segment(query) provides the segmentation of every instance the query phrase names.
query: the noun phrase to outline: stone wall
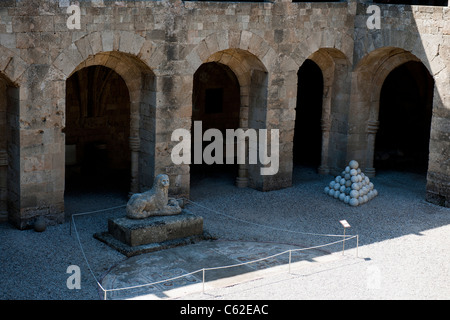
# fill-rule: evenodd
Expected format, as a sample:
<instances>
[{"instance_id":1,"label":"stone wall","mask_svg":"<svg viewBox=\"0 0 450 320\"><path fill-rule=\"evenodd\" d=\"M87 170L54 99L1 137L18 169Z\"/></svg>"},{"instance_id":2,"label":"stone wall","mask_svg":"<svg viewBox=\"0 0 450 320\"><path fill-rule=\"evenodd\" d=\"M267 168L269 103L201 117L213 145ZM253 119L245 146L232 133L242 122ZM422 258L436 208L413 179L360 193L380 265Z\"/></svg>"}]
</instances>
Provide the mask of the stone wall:
<instances>
[{"instance_id":1,"label":"stone wall","mask_svg":"<svg viewBox=\"0 0 450 320\"><path fill-rule=\"evenodd\" d=\"M70 1L65 0L21 1L0 1L0 73L10 87L6 128L8 161L7 186L9 220L20 228L28 227L39 214L45 216L49 222L62 223L64 209L66 81L74 72L93 65L105 66L115 71L126 83L130 97L131 193L148 188L157 173L168 173L171 179L171 193L189 197L189 165L176 166L171 162L170 153L175 143L170 138L173 130L179 128L191 129L193 81L195 73L204 62L216 62L226 65L237 77L240 87L240 127L245 128L280 128L280 170L275 176L260 176L258 167L242 166L239 170L239 179L246 185L265 191L287 187L292 184L292 154L297 88L297 70L308 57L321 68L324 76L324 97L322 115L322 158L320 173L338 173L349 159L356 158L369 173L376 174L373 165L373 149L378 123L379 92L384 79L396 66L408 61L421 61L435 80L434 100L427 190L429 200L450 206L450 168L447 157L450 147L450 83L449 79L450 53L450 12L448 7L381 5L381 30L369 30L366 25L368 3L347 2L313 3L293 3L286 1L243 3L160 1L78 1L81 9L80 30L69 30L65 23L70 15L66 11ZM4 174L0 173L0 186L4 184Z\"/></svg>"}]
</instances>

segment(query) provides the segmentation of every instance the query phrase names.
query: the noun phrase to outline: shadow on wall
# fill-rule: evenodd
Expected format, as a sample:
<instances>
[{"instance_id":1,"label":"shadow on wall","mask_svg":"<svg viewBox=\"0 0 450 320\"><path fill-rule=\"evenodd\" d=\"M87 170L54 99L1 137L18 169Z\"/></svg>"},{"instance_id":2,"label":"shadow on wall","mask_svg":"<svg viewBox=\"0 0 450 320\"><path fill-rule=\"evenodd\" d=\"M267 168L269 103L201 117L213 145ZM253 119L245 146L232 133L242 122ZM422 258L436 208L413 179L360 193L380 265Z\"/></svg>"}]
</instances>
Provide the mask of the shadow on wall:
<instances>
[{"instance_id":1,"label":"shadow on wall","mask_svg":"<svg viewBox=\"0 0 450 320\"><path fill-rule=\"evenodd\" d=\"M359 40L355 42L353 59L355 65L352 75L352 93L349 114L349 123L353 124L348 143L348 160L356 158L367 175L374 176L377 169L387 168L404 169L409 167L414 171L427 172L427 200L438 204L450 206L450 189L446 183L450 178L450 167L445 165L442 155L442 150L449 150L450 143L442 138L442 133L447 131L449 115L445 105L448 85L447 56L440 53L440 46L444 36L440 31L445 20L433 19L432 15L445 16L446 8L402 5L393 5L379 4L381 11L381 29L368 29L365 23L367 18L366 10L370 4L357 4L356 20L362 22L355 24L354 38Z\"/></svg>"}]
</instances>

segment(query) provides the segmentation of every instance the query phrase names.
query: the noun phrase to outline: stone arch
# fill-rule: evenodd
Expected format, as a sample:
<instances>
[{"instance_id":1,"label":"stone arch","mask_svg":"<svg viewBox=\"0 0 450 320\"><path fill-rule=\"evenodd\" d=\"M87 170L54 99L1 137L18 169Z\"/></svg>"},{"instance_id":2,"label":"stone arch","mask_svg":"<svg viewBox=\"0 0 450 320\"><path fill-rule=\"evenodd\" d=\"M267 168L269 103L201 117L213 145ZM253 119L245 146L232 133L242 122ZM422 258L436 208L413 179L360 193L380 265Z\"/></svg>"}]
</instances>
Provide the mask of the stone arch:
<instances>
[{"instance_id":1,"label":"stone arch","mask_svg":"<svg viewBox=\"0 0 450 320\"><path fill-rule=\"evenodd\" d=\"M319 67L322 72L323 80L323 89L322 112L321 125L322 135L321 158L321 163L317 171L321 174L326 174L338 172L339 163L341 162L345 154L345 144L341 143L345 141L346 133L346 116L348 109L349 91L348 93L350 63L344 53L337 49L333 48L320 48L307 57L304 61L308 59L312 61Z\"/></svg>"},{"instance_id":2,"label":"stone arch","mask_svg":"<svg viewBox=\"0 0 450 320\"><path fill-rule=\"evenodd\" d=\"M243 58L247 54L253 56L259 60L259 68L263 68L266 72L270 72L273 65L272 63L277 54L273 48L261 37L249 31L235 31L228 30L211 34L197 44L193 50L187 56L188 67L191 71L193 73L204 63L211 59L217 59L212 57L217 57L218 53L233 49L239 51Z\"/></svg>"},{"instance_id":3,"label":"stone arch","mask_svg":"<svg viewBox=\"0 0 450 320\"><path fill-rule=\"evenodd\" d=\"M257 87L262 91L266 90L267 84L267 79L265 79L267 72L266 68L256 56L247 51L240 49L227 49L213 54L204 62L216 62L228 66L237 77L240 87L241 102L240 121L240 127L245 128L249 128L249 109L252 103L254 108L255 101L257 93L254 89ZM253 118L254 121L262 121L262 119ZM256 126L253 122L250 126ZM254 76L258 73L260 76Z\"/></svg>"},{"instance_id":4,"label":"stone arch","mask_svg":"<svg viewBox=\"0 0 450 320\"><path fill-rule=\"evenodd\" d=\"M17 87L19 86L21 77L27 68L27 64L17 55L12 51L5 47L0 44L0 75L3 75L3 78L11 85Z\"/></svg>"},{"instance_id":5,"label":"stone arch","mask_svg":"<svg viewBox=\"0 0 450 320\"><path fill-rule=\"evenodd\" d=\"M118 52L138 58L142 63L147 64L154 71L154 66L149 65L150 58L157 48L151 41L147 40L143 37L132 32L126 31L104 31L102 32L93 32L88 34L73 42L71 45L61 52L52 64L58 70L67 78L81 64L86 60L101 53L110 52Z\"/></svg>"},{"instance_id":6,"label":"stone arch","mask_svg":"<svg viewBox=\"0 0 450 320\"><path fill-rule=\"evenodd\" d=\"M20 167L19 154L20 142L18 118L19 110L19 87L6 75L0 71L0 221L4 221L8 220L14 223L18 223L18 219L17 215L20 211L20 201L19 197L20 193Z\"/></svg>"},{"instance_id":7,"label":"stone arch","mask_svg":"<svg viewBox=\"0 0 450 320\"><path fill-rule=\"evenodd\" d=\"M266 66L272 66L277 55L273 49L259 36L249 31L225 31L223 32L211 34L200 42L187 57L189 68L193 74L203 63L216 62L225 65L230 68L237 77L240 87L240 99L241 103L239 124L242 129L254 128L258 129L267 127L267 96L270 70ZM236 183L238 187L245 187L248 185L254 188L263 189L263 183L256 165L239 165L239 171ZM272 65L267 63L272 61Z\"/></svg>"},{"instance_id":8,"label":"stone arch","mask_svg":"<svg viewBox=\"0 0 450 320\"><path fill-rule=\"evenodd\" d=\"M355 129L351 134L353 136L349 144L349 156L356 158L361 162L361 167L365 169L364 173L370 177L375 176L374 160L375 140L379 125L378 117L379 111L381 89L386 78L396 68L408 62L419 62L426 67L431 74L429 67L420 59L412 53L401 48L393 47L382 47L371 52L361 59L356 66L352 76L352 91L355 92L352 96L351 113L352 118L351 121ZM365 139L357 138L364 135Z\"/></svg>"},{"instance_id":9,"label":"stone arch","mask_svg":"<svg viewBox=\"0 0 450 320\"><path fill-rule=\"evenodd\" d=\"M113 43L106 41L101 45L97 45L98 36L105 38L105 33L97 33L91 34L77 41L57 58L52 67L60 72L59 76L66 80L74 73L86 67L98 65L109 68L117 73L124 81L128 89L130 97L130 128L129 143L131 154L131 172L130 193L135 193L152 186L155 166L154 161L155 135L156 82L154 72L139 56L144 57L139 53L144 46L143 38L130 33L131 41L121 32L116 32L111 35ZM126 52L118 51L100 51L104 49L126 49ZM132 42L136 40L137 44Z\"/></svg>"}]
</instances>

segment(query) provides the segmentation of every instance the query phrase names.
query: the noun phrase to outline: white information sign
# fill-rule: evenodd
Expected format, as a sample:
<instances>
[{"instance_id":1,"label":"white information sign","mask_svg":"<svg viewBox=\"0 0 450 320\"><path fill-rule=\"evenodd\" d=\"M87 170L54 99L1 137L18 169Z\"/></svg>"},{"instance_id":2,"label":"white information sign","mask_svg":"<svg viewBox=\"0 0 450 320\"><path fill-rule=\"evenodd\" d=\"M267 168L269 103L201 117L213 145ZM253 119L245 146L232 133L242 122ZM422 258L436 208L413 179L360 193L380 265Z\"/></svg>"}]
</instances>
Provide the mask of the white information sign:
<instances>
[{"instance_id":1,"label":"white information sign","mask_svg":"<svg viewBox=\"0 0 450 320\"><path fill-rule=\"evenodd\" d=\"M351 227L347 221L345 220L341 220L339 221L344 228L348 228Z\"/></svg>"}]
</instances>

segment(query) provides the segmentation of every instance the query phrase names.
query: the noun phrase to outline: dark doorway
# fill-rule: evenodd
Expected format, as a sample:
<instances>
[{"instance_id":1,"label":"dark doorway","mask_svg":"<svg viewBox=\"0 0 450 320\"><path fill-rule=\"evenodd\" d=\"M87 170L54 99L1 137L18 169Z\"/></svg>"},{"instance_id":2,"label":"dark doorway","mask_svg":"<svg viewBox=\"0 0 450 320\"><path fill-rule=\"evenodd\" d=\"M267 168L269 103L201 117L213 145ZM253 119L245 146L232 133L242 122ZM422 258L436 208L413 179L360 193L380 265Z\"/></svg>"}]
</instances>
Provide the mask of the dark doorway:
<instances>
[{"instance_id":1,"label":"dark doorway","mask_svg":"<svg viewBox=\"0 0 450 320\"><path fill-rule=\"evenodd\" d=\"M7 127L7 115L8 93L8 85L6 81L0 76L0 222L6 221L8 217L7 216L7 184L8 164L8 160L7 151L8 147L7 134L8 134Z\"/></svg>"},{"instance_id":2,"label":"dark doorway","mask_svg":"<svg viewBox=\"0 0 450 320\"><path fill-rule=\"evenodd\" d=\"M410 61L396 68L386 77L381 90L379 112L379 128L376 136L374 165L377 170L389 169L422 173L426 173L428 165L429 145L431 123L434 82L428 71L421 62Z\"/></svg>"},{"instance_id":3,"label":"dark doorway","mask_svg":"<svg viewBox=\"0 0 450 320\"><path fill-rule=\"evenodd\" d=\"M112 69L101 66L91 66L78 71L69 78L66 83L66 126L65 130L66 138L66 191L81 190L85 191L120 190L124 193L128 193L130 185L130 153L129 146L130 124L130 99L128 89L123 79Z\"/></svg>"},{"instance_id":4,"label":"dark doorway","mask_svg":"<svg viewBox=\"0 0 450 320\"><path fill-rule=\"evenodd\" d=\"M293 152L293 161L294 165L308 166L316 169L320 166L321 160L322 136L321 124L323 92L323 78L322 71L316 63L308 58L302 65L298 72L298 85L294 139Z\"/></svg>"},{"instance_id":5,"label":"dark doorway","mask_svg":"<svg viewBox=\"0 0 450 320\"><path fill-rule=\"evenodd\" d=\"M220 130L224 140L223 151L224 157L223 164L194 164L194 145L192 145L192 159L190 168L191 180L191 185L205 178L216 177L224 177L234 182L237 175L237 168L236 161L232 164L225 164L225 157L226 153L225 144L225 137L226 129L236 129L239 127L240 105L240 86L237 78L231 69L227 66L223 64L215 62L212 62L201 65L194 75L193 98L192 129L192 144L194 144L194 121L202 121L202 136L205 131L212 128ZM202 145L202 150L212 142L206 141Z\"/></svg>"}]
</instances>

